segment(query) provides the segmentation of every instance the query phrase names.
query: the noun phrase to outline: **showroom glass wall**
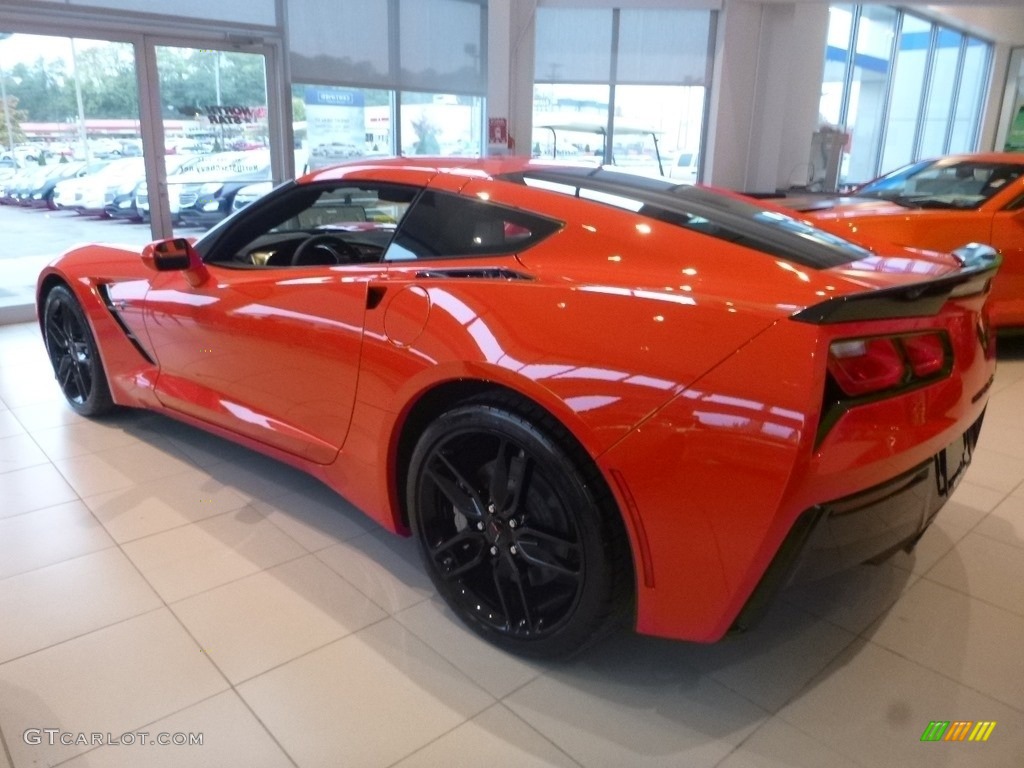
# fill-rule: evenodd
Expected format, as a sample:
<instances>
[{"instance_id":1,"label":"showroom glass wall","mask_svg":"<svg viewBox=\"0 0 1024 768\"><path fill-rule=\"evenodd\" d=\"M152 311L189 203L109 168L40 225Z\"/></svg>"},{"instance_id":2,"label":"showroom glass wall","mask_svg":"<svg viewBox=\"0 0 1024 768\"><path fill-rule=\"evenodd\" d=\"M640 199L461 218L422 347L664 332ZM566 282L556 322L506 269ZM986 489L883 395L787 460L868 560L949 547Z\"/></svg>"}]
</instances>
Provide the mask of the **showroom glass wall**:
<instances>
[{"instance_id":1,"label":"showroom glass wall","mask_svg":"<svg viewBox=\"0 0 1024 768\"><path fill-rule=\"evenodd\" d=\"M535 156L602 160L643 173L670 175L685 181L696 181L704 126L716 17L714 11L659 8L587 8L542 6L537 9L536 26L532 152ZM660 169L654 143L663 162Z\"/></svg>"},{"instance_id":2,"label":"showroom glass wall","mask_svg":"<svg viewBox=\"0 0 1024 768\"><path fill-rule=\"evenodd\" d=\"M983 97L990 77L992 47L990 43L895 8L877 5L836 4L830 7L828 37L819 113L821 122L850 134L839 173L840 184L862 183L909 162L926 157L976 149Z\"/></svg>"},{"instance_id":3,"label":"showroom glass wall","mask_svg":"<svg viewBox=\"0 0 1024 768\"><path fill-rule=\"evenodd\" d=\"M305 0L301 5L291 3L288 28L298 171L304 166L314 168L349 159L389 154L472 156L482 155L487 46L487 9L486 0L345 0Z\"/></svg>"},{"instance_id":4,"label":"showroom glass wall","mask_svg":"<svg viewBox=\"0 0 1024 768\"><path fill-rule=\"evenodd\" d=\"M0 124L0 218L8 248L0 258L0 316L25 317L39 269L56 254L79 242L114 241L139 246L159 236L195 236L231 210L226 194L242 186L240 179L272 180L267 57L261 45L233 46L231 50L186 45L158 45L158 37L129 38L133 41L6 32L0 38L0 80L3 117ZM149 142L158 137L166 156L149 164L143 138L149 126ZM163 194L150 195L147 174L152 174ZM144 77L139 78L139 65L151 54ZM151 104L149 99L158 88L160 99ZM279 162L278 178L283 178L283 163Z\"/></svg>"}]
</instances>

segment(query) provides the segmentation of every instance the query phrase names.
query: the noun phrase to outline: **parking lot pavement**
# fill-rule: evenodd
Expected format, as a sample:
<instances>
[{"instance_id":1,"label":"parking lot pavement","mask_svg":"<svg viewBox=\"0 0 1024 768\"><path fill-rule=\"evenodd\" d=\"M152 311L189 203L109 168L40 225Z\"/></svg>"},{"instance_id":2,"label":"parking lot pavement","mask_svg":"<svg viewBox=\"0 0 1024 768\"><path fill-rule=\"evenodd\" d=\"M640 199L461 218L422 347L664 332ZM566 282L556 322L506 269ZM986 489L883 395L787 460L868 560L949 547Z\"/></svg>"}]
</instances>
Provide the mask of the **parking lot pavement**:
<instances>
[{"instance_id":1,"label":"parking lot pavement","mask_svg":"<svg viewBox=\"0 0 1024 768\"><path fill-rule=\"evenodd\" d=\"M122 243L138 247L153 240L149 224L81 216L71 212L0 205L0 232L2 236L0 250L0 322L31 318L35 282L40 271L50 260L69 248L80 244L92 242Z\"/></svg>"}]
</instances>

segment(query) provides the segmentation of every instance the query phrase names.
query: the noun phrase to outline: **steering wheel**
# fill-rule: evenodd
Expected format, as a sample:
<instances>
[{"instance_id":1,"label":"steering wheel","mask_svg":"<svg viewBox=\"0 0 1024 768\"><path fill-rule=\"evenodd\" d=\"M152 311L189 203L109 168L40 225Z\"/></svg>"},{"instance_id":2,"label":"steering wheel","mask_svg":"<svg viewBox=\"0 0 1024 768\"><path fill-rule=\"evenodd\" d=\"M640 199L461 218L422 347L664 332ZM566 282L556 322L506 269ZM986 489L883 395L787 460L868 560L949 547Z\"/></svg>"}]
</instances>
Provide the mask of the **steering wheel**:
<instances>
[{"instance_id":1,"label":"steering wheel","mask_svg":"<svg viewBox=\"0 0 1024 768\"><path fill-rule=\"evenodd\" d=\"M333 265L347 263L360 260L361 256L360 250L337 235L326 233L319 233L311 236L300 244L292 256L290 264L294 266L317 265Z\"/></svg>"}]
</instances>

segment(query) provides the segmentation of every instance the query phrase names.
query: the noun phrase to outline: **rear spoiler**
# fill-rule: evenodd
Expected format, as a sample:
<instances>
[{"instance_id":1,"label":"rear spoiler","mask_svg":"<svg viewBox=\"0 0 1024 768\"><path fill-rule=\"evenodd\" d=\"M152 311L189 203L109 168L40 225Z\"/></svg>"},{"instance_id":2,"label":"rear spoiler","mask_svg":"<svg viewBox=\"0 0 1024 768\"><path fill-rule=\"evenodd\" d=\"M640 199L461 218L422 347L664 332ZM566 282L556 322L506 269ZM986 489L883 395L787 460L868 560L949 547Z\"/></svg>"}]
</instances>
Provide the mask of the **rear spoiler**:
<instances>
[{"instance_id":1,"label":"rear spoiler","mask_svg":"<svg viewBox=\"0 0 1024 768\"><path fill-rule=\"evenodd\" d=\"M818 325L868 320L879 320L936 315L948 299L982 294L988 291L992 279L1003 259L993 247L971 242L952 252L961 262L962 268L954 273L926 281L867 292L835 297L809 307L793 315L792 320Z\"/></svg>"}]
</instances>

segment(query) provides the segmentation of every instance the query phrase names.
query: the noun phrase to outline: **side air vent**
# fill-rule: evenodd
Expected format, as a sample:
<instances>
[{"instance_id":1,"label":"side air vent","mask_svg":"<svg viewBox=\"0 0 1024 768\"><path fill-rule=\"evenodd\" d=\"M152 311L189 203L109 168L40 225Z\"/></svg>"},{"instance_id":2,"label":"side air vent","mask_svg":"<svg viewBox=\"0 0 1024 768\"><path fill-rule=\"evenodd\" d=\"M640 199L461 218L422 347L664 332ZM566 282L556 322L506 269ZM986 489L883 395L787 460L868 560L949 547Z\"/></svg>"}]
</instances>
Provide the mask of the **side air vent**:
<instances>
[{"instance_id":1,"label":"side air vent","mask_svg":"<svg viewBox=\"0 0 1024 768\"><path fill-rule=\"evenodd\" d=\"M156 366L156 362L140 343L134 334L123 321L118 312L110 296L108 286L104 284L97 285L97 290L105 305L110 314L131 344L148 363Z\"/></svg>"}]
</instances>

